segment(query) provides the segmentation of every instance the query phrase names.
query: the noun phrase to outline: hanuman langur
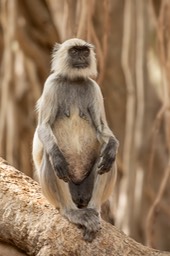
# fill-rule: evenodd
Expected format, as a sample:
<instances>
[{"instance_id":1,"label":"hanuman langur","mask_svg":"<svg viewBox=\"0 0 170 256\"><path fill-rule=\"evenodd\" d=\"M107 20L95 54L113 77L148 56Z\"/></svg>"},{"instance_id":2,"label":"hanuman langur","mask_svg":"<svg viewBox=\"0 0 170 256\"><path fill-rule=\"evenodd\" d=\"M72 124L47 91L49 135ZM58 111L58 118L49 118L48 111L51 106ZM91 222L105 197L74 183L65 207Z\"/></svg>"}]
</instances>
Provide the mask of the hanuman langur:
<instances>
[{"instance_id":1,"label":"hanuman langur","mask_svg":"<svg viewBox=\"0 0 170 256\"><path fill-rule=\"evenodd\" d=\"M38 116L38 125L35 132L33 142L33 159L38 178L44 194L51 203L61 211L59 212L70 221L82 227L84 231L84 239L91 242L100 228L100 213L102 204L106 202L113 191L116 175L116 165L115 160L119 143L107 125L102 94L98 84L92 78L97 76L96 60L93 46L83 40L75 38L68 40L61 44L56 44L54 48L52 60L52 71L45 83L43 92L37 104Z\"/></svg>"}]
</instances>

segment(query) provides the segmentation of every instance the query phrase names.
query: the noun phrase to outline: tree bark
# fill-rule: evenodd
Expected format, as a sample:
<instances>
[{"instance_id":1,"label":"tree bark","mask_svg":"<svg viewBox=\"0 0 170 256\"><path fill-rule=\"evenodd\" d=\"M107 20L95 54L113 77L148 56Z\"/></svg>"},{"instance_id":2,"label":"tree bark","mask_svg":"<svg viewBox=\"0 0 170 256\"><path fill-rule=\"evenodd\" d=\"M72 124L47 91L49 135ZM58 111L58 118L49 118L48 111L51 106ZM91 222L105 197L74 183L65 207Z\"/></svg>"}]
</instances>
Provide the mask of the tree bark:
<instances>
[{"instance_id":1,"label":"tree bark","mask_svg":"<svg viewBox=\"0 0 170 256\"><path fill-rule=\"evenodd\" d=\"M170 253L162 252L146 247L136 242L130 238L113 226L102 221L101 225L101 229L92 243L83 242L81 229L70 223L60 215L58 211L49 204L43 196L40 188L38 184L30 178L5 162L1 157L0 159L0 200L1 204L0 211L0 240L14 245L23 250L26 254L31 255L43 256L52 255L101 255L118 255L122 256L129 255L146 255L170 255Z\"/></svg>"}]
</instances>

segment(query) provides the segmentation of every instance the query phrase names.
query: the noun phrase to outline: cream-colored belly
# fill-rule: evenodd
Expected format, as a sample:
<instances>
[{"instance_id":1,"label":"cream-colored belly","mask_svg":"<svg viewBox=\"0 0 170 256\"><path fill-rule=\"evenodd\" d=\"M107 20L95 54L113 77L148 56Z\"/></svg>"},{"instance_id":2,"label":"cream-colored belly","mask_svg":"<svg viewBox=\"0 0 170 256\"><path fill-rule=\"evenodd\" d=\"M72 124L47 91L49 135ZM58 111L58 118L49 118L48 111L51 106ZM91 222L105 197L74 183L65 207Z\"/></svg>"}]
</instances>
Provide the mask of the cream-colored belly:
<instances>
[{"instance_id":1,"label":"cream-colored belly","mask_svg":"<svg viewBox=\"0 0 170 256\"><path fill-rule=\"evenodd\" d=\"M56 121L53 131L56 136L59 147L63 153L69 165L69 171L73 181L75 182L79 182L85 178L88 172L92 170L92 167L97 158L99 154L99 149L100 145L97 139L95 128L91 126L91 124L86 120L80 117L78 111L74 111L69 117L64 117Z\"/></svg>"}]
</instances>

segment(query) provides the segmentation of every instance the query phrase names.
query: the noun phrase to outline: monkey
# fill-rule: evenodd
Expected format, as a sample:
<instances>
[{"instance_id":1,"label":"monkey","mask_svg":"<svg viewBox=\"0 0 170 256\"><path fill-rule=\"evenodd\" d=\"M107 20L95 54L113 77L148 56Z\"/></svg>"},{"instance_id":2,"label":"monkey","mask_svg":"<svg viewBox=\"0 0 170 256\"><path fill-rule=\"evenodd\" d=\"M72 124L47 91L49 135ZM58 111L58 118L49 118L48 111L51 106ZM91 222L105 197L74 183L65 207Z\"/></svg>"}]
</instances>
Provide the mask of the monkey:
<instances>
[{"instance_id":1,"label":"monkey","mask_svg":"<svg viewBox=\"0 0 170 256\"><path fill-rule=\"evenodd\" d=\"M106 118L103 97L99 86L94 79L97 75L97 68L96 57L93 45L81 39L76 38L72 38L60 44L56 43L53 50L51 68L51 72L44 85L44 88L41 96L37 103L38 123L34 134L32 154L35 168L43 193L51 204L58 208L61 214L71 222L82 228L84 240L91 242L95 237L100 228L100 218L101 206L107 201L113 190L116 178L116 159L119 143L115 136L109 128Z\"/></svg>"}]
</instances>

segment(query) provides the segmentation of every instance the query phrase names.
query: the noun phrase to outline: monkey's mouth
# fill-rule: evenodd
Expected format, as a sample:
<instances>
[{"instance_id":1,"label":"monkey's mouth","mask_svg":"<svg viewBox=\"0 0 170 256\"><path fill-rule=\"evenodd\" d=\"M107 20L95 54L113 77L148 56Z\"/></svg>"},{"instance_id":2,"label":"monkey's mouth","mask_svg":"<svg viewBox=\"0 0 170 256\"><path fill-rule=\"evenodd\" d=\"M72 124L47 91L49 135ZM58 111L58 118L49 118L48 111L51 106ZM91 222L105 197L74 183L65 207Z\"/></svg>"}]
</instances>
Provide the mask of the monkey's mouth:
<instances>
[{"instance_id":1,"label":"monkey's mouth","mask_svg":"<svg viewBox=\"0 0 170 256\"><path fill-rule=\"evenodd\" d=\"M76 63L72 66L75 68L79 69L83 69L88 67L88 63Z\"/></svg>"}]
</instances>

